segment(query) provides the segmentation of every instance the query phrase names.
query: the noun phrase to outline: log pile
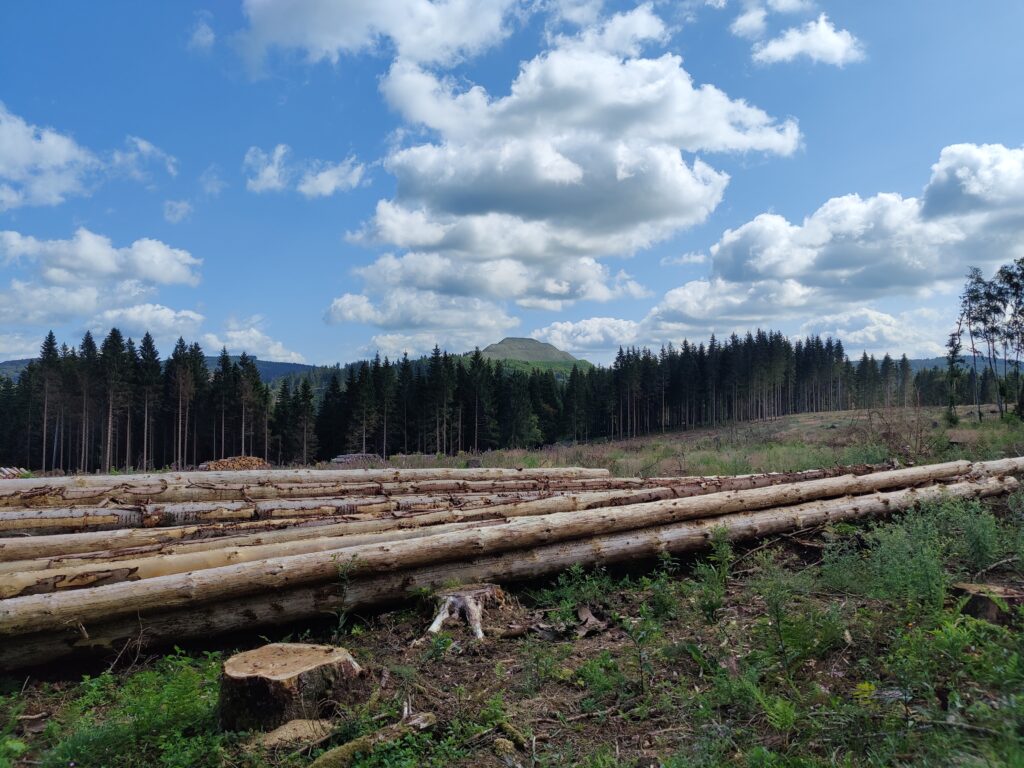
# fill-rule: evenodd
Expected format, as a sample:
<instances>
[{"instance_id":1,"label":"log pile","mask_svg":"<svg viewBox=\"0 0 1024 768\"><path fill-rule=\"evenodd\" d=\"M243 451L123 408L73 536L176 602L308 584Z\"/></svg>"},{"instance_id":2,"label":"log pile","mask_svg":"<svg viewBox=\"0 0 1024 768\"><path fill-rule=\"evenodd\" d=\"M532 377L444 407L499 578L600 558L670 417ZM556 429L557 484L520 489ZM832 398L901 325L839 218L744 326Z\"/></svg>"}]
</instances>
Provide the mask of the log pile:
<instances>
[{"instance_id":1,"label":"log pile","mask_svg":"<svg viewBox=\"0 0 1024 768\"><path fill-rule=\"evenodd\" d=\"M75 655L122 652L127 644L142 648L314 618L329 612L400 599L420 590L467 584L487 591L487 585L553 573L572 565L620 562L703 548L715 529L724 529L732 539L754 538L828 522L880 515L944 496L979 498L1007 493L1018 486L1011 474L1024 471L1024 457L972 464L964 461L900 469L883 466L839 467L801 472L722 477L614 478L602 469L287 470L213 471L106 477L98 476L11 480L0 485L0 672ZM448 612L462 612L480 636L477 613L445 597Z\"/></svg>"},{"instance_id":2,"label":"log pile","mask_svg":"<svg viewBox=\"0 0 1024 768\"><path fill-rule=\"evenodd\" d=\"M270 464L261 458L253 456L237 456L208 461L203 463L198 466L198 470L205 471L248 470L263 470L270 469Z\"/></svg>"}]
</instances>

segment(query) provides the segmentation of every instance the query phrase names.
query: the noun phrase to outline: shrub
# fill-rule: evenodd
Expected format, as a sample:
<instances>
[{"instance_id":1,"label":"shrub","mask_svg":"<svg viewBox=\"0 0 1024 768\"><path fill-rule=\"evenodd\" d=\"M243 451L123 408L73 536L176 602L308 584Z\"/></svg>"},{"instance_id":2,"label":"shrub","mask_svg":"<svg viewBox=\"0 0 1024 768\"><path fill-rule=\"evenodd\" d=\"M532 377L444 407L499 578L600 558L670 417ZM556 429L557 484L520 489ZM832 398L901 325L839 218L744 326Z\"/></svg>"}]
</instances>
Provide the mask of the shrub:
<instances>
[{"instance_id":1,"label":"shrub","mask_svg":"<svg viewBox=\"0 0 1024 768\"><path fill-rule=\"evenodd\" d=\"M220 660L215 653L196 658L176 653L159 661L151 668L128 677L121 685L110 673L83 681L81 694L69 708L64 724L67 733L43 759L43 765L54 768L73 765L77 768L152 768L159 765L168 768L211 768L222 765L224 735L217 731L216 714Z\"/></svg>"}]
</instances>

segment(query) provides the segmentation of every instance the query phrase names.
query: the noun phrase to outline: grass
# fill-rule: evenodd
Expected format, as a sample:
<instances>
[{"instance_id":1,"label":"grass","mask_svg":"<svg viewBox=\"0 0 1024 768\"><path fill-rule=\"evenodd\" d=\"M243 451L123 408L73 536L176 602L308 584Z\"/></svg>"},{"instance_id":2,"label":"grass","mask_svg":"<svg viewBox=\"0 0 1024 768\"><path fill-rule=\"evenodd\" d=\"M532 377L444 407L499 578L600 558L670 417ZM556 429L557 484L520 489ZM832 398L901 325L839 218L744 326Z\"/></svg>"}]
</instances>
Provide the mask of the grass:
<instances>
[{"instance_id":1,"label":"grass","mask_svg":"<svg viewBox=\"0 0 1024 768\"><path fill-rule=\"evenodd\" d=\"M1024 766L1024 608L1007 607L996 624L971 617L949 587L984 570L983 580L1006 586L1024 581L1024 498L1024 491L994 503L953 500L930 503L880 522L831 524L810 532L739 547L716 533L706 554L606 570L573 567L552 579L513 591L504 608L489 610L484 620L490 637L480 644L459 626L414 647L430 618L414 608L331 619L296 630L303 641L344 644L369 671L372 693L366 700L335 708L331 737L315 749L269 752L248 745L250 735L219 731L216 715L217 677L226 653L177 652L73 681L10 680L0 685L0 766L300 768L328 748L398 721L405 706L438 714L438 726L359 755L358 767L505 765L495 751L499 739L514 740L518 765L609 768L731 766ZM595 446L565 446L548 451L490 457L500 461L529 459L542 466L558 457L661 472L798 469L833 462L874 461L889 454L876 439L884 430L804 418L776 425L774 435L755 429ZM997 456L1024 448L1024 428L1016 421L957 425L970 434L951 443L935 439L945 428L928 426L927 459ZM608 626L597 632L577 633L582 606ZM522 637L497 639L497 630L510 625L532 628Z\"/></svg>"}]
</instances>

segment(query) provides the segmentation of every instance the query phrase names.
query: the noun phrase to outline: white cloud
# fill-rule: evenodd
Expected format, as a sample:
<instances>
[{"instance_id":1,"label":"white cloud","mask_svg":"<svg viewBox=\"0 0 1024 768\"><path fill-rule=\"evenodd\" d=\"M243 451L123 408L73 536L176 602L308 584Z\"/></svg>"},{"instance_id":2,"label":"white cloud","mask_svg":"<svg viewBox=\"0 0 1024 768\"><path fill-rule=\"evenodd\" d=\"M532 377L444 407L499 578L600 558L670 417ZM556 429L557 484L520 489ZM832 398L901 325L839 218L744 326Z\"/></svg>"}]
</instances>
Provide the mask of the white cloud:
<instances>
[{"instance_id":1,"label":"white cloud","mask_svg":"<svg viewBox=\"0 0 1024 768\"><path fill-rule=\"evenodd\" d=\"M137 279L157 284L180 284L197 285L199 277L194 270L202 263L185 250L173 248L158 240L142 238L125 247L115 247L109 239L80 226L69 240L41 240L12 231L0 231L0 255L8 261L27 259L36 264L43 279L47 283L68 285L85 282L100 282L108 284L115 280Z\"/></svg>"},{"instance_id":2,"label":"white cloud","mask_svg":"<svg viewBox=\"0 0 1024 768\"><path fill-rule=\"evenodd\" d=\"M730 31L736 36L748 39L758 39L765 33L767 13L766 8L759 6L754 6L747 9L735 18L730 26Z\"/></svg>"},{"instance_id":3,"label":"white cloud","mask_svg":"<svg viewBox=\"0 0 1024 768\"><path fill-rule=\"evenodd\" d=\"M192 51L203 52L207 52L211 50L215 43L216 39L216 34L208 22L205 18L200 18L193 27L187 44L187 48Z\"/></svg>"},{"instance_id":4,"label":"white cloud","mask_svg":"<svg viewBox=\"0 0 1024 768\"><path fill-rule=\"evenodd\" d=\"M340 191L347 191L356 187L363 178L366 167L351 156L340 162L334 163L317 160L296 164L289 162L291 148L285 144L277 144L270 154L254 146L249 148L244 159L243 168L248 175L246 186L249 191L260 193L270 191L284 191L291 187L296 177L300 177L295 189L307 198L328 197Z\"/></svg>"},{"instance_id":5,"label":"white cloud","mask_svg":"<svg viewBox=\"0 0 1024 768\"><path fill-rule=\"evenodd\" d=\"M690 252L675 256L667 256L662 258L659 262L661 266L681 266L701 264L707 263L708 259L707 254L696 252Z\"/></svg>"},{"instance_id":6,"label":"white cloud","mask_svg":"<svg viewBox=\"0 0 1024 768\"><path fill-rule=\"evenodd\" d=\"M475 346L488 344L519 324L519 320L508 315L497 303L471 296L446 296L433 291L402 287L388 292L379 304L362 294L345 294L333 301L326 315L327 321L334 324L355 323L375 326L387 332L372 337L373 344L387 354L395 355L404 352L415 354L427 352L437 343L450 350L470 349Z\"/></svg>"},{"instance_id":7,"label":"white cloud","mask_svg":"<svg viewBox=\"0 0 1024 768\"><path fill-rule=\"evenodd\" d=\"M627 346L640 343L641 324L635 321L608 317L593 317L574 322L560 321L532 332L532 337L552 344L560 349L572 352L600 351L607 352L614 350L621 346Z\"/></svg>"},{"instance_id":8,"label":"white cloud","mask_svg":"<svg viewBox=\"0 0 1024 768\"><path fill-rule=\"evenodd\" d=\"M335 64L341 56L376 50L388 44L402 58L426 63L445 64L479 53L503 39L509 33L508 18L518 6L517 0L377 0L370 2L355 0L245 0L242 7L250 25L243 34L243 42L251 58L257 62L272 48L302 50L310 62L328 61Z\"/></svg>"},{"instance_id":9,"label":"white cloud","mask_svg":"<svg viewBox=\"0 0 1024 768\"><path fill-rule=\"evenodd\" d=\"M199 178L200 187L205 195L209 197L218 197L228 184L221 178L219 166L213 165L209 165L203 172Z\"/></svg>"},{"instance_id":10,"label":"white cloud","mask_svg":"<svg viewBox=\"0 0 1024 768\"><path fill-rule=\"evenodd\" d=\"M767 0L767 5L772 11L780 13L795 13L809 10L813 7L813 3L809 0Z\"/></svg>"},{"instance_id":11,"label":"white cloud","mask_svg":"<svg viewBox=\"0 0 1024 768\"><path fill-rule=\"evenodd\" d=\"M307 198L328 197L339 191L351 190L359 184L363 176L365 169L354 157L350 157L336 164L324 163L314 163L304 174L298 185L297 190Z\"/></svg>"},{"instance_id":12,"label":"white cloud","mask_svg":"<svg viewBox=\"0 0 1024 768\"><path fill-rule=\"evenodd\" d=\"M12 334L0 333L0 361L16 359L34 358L38 356L40 348L41 340L16 333ZM0 317L4 313L0 309Z\"/></svg>"},{"instance_id":13,"label":"white cloud","mask_svg":"<svg viewBox=\"0 0 1024 768\"><path fill-rule=\"evenodd\" d=\"M162 165L167 174L174 178L177 174L177 159L147 140L134 136L128 136L125 141L125 148L121 150L115 150L112 154L111 167L114 171L122 173L138 181L144 181L148 179L146 168L148 164L155 163Z\"/></svg>"},{"instance_id":14,"label":"white cloud","mask_svg":"<svg viewBox=\"0 0 1024 768\"><path fill-rule=\"evenodd\" d=\"M289 182L290 172L286 165L286 158L291 149L286 144L277 144L269 155L258 147L250 147L246 153L243 163L243 169L248 175L246 182L246 188L250 191L260 193L270 191L280 191L285 189Z\"/></svg>"},{"instance_id":15,"label":"white cloud","mask_svg":"<svg viewBox=\"0 0 1024 768\"><path fill-rule=\"evenodd\" d=\"M806 57L815 62L841 66L862 60L865 56L863 45L853 34L846 30L837 30L824 12L817 19L808 22L802 26L787 29L781 35L755 47L753 54L754 61L764 64L792 61L799 57Z\"/></svg>"},{"instance_id":16,"label":"white cloud","mask_svg":"<svg viewBox=\"0 0 1024 768\"><path fill-rule=\"evenodd\" d=\"M33 125L11 112L0 101L0 212L26 205L55 205L64 201L68 196L86 194L90 176L101 168L101 162L92 152L76 143L74 139L53 129Z\"/></svg>"},{"instance_id":17,"label":"white cloud","mask_svg":"<svg viewBox=\"0 0 1024 768\"><path fill-rule=\"evenodd\" d=\"M602 0L551 0L548 5L550 11L555 18L570 23L578 25L589 25L594 23L599 19L603 6Z\"/></svg>"},{"instance_id":18,"label":"white cloud","mask_svg":"<svg viewBox=\"0 0 1024 768\"><path fill-rule=\"evenodd\" d=\"M886 354L896 356L905 353L912 357L928 357L945 355L944 334L936 330L949 328L951 318L929 308L924 308L891 314L867 307L815 318L803 324L798 331L801 336L812 334L835 337L842 341L848 355L855 357L860 350L879 356Z\"/></svg>"},{"instance_id":19,"label":"white cloud","mask_svg":"<svg viewBox=\"0 0 1024 768\"><path fill-rule=\"evenodd\" d=\"M146 303L111 309L107 309L95 315L89 324L94 331L102 331L116 326L127 335L138 337L149 331L156 338L166 341L175 339L180 336L186 338L194 337L204 320L203 315L191 310L175 310L159 304Z\"/></svg>"},{"instance_id":20,"label":"white cloud","mask_svg":"<svg viewBox=\"0 0 1024 768\"><path fill-rule=\"evenodd\" d=\"M190 202L186 200L166 200L163 206L163 213L165 220L171 223L179 223L188 217L192 213L193 208Z\"/></svg>"},{"instance_id":21,"label":"white cloud","mask_svg":"<svg viewBox=\"0 0 1024 768\"><path fill-rule=\"evenodd\" d=\"M684 333L720 332L799 321L875 350L902 345L920 354L932 354L944 342L950 318L943 316L939 322L928 311L909 310L892 316L870 304L886 300L921 304L941 295L951 307L968 266L976 265L986 270L1024 256L1024 149L993 145L959 144L943 149L920 198L882 192L866 199L853 194L832 198L796 225L778 214L765 213L724 234L711 248L711 275L669 290L643 321L643 337L662 340Z\"/></svg>"},{"instance_id":22,"label":"white cloud","mask_svg":"<svg viewBox=\"0 0 1024 768\"><path fill-rule=\"evenodd\" d=\"M493 301L514 300L519 306L560 310L564 305L579 299L605 301L621 297L639 298L648 295L645 289L623 271L613 275L607 267L590 257L571 258L548 263L526 263L513 258L491 258L482 269L479 264L436 253L413 252L397 257L391 254L384 255L369 265L355 270L364 280L367 288L375 293L385 293L410 286L448 296L479 297Z\"/></svg>"},{"instance_id":23,"label":"white cloud","mask_svg":"<svg viewBox=\"0 0 1024 768\"><path fill-rule=\"evenodd\" d=\"M46 285L14 279L10 283L8 289L0 292L0 321L12 325L31 325L54 324L91 315L100 307L101 290L95 285L66 286L62 285Z\"/></svg>"},{"instance_id":24,"label":"white cloud","mask_svg":"<svg viewBox=\"0 0 1024 768\"><path fill-rule=\"evenodd\" d=\"M244 352L263 360L298 363L305 363L305 358L299 353L288 349L283 343L268 336L261 328L262 318L254 317L242 322L230 322L222 335L209 333L204 334L202 343L209 353L214 353L225 347L230 353L239 354Z\"/></svg>"},{"instance_id":25,"label":"white cloud","mask_svg":"<svg viewBox=\"0 0 1024 768\"><path fill-rule=\"evenodd\" d=\"M398 146L385 159L382 166L397 178L397 195L378 202L375 216L349 240L403 249L406 254L385 256L359 272L365 282L361 303L336 305L333 310L385 328L392 314L385 310L414 289L428 290L439 297L482 297L499 307L511 300L521 307L558 311L580 300L602 301L647 295L645 289L624 272L611 270L601 261L607 257L629 255L705 220L720 202L729 178L696 153L759 151L787 155L796 150L801 136L794 120L779 121L742 100L734 100L713 86L695 84L676 54L644 54L667 40L667 28L648 3L568 35L552 36L552 48L523 63L505 96L493 96L480 86L455 82L406 59L395 60L380 86L387 100L407 121L430 137ZM448 330L429 314L422 315L420 330Z\"/></svg>"}]
</instances>

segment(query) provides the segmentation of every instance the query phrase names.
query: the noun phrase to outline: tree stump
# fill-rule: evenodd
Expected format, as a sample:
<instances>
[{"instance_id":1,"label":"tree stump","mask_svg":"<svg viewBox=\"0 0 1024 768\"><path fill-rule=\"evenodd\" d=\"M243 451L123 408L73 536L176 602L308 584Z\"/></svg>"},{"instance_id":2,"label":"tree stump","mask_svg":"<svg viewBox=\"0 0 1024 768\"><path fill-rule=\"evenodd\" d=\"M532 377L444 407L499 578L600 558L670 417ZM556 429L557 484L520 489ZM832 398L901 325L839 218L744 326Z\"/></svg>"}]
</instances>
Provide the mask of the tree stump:
<instances>
[{"instance_id":1,"label":"tree stump","mask_svg":"<svg viewBox=\"0 0 1024 768\"><path fill-rule=\"evenodd\" d=\"M449 618L462 616L477 639L484 639L482 624L483 610L486 605L502 605L505 599L503 591L497 585L484 583L466 585L439 593L439 606L434 621L427 630L427 634L437 634Z\"/></svg>"},{"instance_id":2,"label":"tree stump","mask_svg":"<svg viewBox=\"0 0 1024 768\"><path fill-rule=\"evenodd\" d=\"M954 595L968 598L962 610L967 615L993 623L1008 624L1012 618L1014 607L1024 605L1024 590L990 584L961 582L952 584L952 591Z\"/></svg>"},{"instance_id":3,"label":"tree stump","mask_svg":"<svg viewBox=\"0 0 1024 768\"><path fill-rule=\"evenodd\" d=\"M295 719L312 719L317 717L320 704L338 688L358 677L362 671L349 652L343 648L321 645L276 643L232 656L224 664L221 678L219 712L221 726L226 730L269 730Z\"/></svg>"}]
</instances>

